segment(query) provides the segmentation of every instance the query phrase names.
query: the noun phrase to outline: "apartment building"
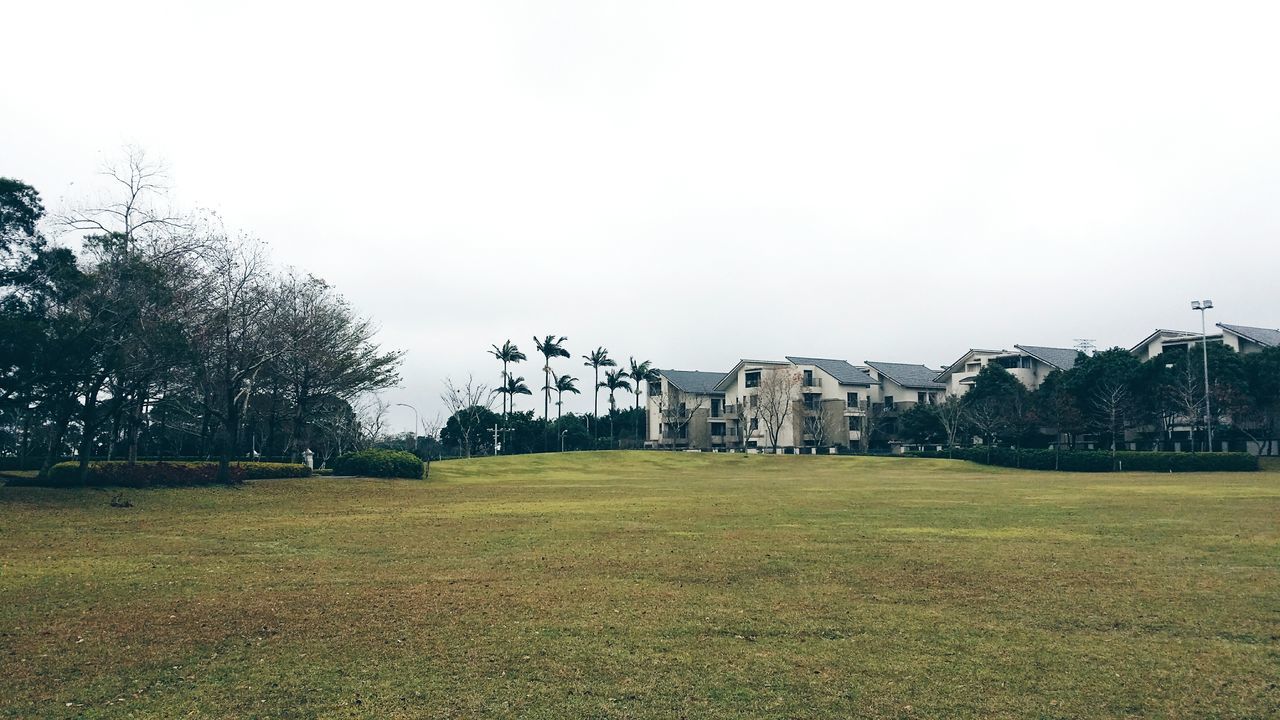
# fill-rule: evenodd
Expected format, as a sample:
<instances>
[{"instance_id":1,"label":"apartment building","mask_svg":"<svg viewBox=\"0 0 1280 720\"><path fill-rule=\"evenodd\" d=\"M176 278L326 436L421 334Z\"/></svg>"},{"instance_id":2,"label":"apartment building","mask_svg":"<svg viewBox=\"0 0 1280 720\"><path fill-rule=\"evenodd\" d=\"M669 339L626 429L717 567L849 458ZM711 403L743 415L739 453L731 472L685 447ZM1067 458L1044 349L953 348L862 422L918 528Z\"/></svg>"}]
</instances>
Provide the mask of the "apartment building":
<instances>
[{"instance_id":1,"label":"apartment building","mask_svg":"<svg viewBox=\"0 0 1280 720\"><path fill-rule=\"evenodd\" d=\"M653 446L668 445L679 447L722 447L731 443L726 435L726 422L723 392L716 389L727 374L714 372L671 370L659 370L659 381L649 383L647 390L648 400L646 408L649 432L646 444Z\"/></svg>"},{"instance_id":2,"label":"apartment building","mask_svg":"<svg viewBox=\"0 0 1280 720\"><path fill-rule=\"evenodd\" d=\"M661 381L651 384L647 410L650 415L648 445L696 448L764 447L771 444L770 427L776 429L779 447L847 446L861 441L868 404L880 402L880 387L867 373L845 360L796 356L789 356L782 360L740 360L727 374L669 370L659 371ZM779 404L777 381L783 380L786 407Z\"/></svg>"},{"instance_id":3,"label":"apartment building","mask_svg":"<svg viewBox=\"0 0 1280 720\"><path fill-rule=\"evenodd\" d=\"M982 368L989 364L996 364L1006 369L1030 390L1036 390L1047 376L1055 370L1068 370L1074 367L1079 351L1073 348L1061 348L1026 345L1014 345L1015 351L971 349L936 376L936 380L946 386L946 394L961 396L965 394L972 386Z\"/></svg>"}]
</instances>

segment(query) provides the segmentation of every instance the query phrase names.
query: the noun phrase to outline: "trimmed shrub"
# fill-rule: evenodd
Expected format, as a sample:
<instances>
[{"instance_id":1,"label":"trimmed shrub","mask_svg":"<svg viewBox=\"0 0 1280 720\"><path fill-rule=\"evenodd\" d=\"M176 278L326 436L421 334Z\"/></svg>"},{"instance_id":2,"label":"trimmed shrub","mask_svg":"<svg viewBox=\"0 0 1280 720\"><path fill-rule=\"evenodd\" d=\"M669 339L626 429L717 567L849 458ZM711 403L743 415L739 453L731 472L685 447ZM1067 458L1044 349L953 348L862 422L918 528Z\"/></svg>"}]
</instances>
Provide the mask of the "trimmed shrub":
<instances>
[{"instance_id":1,"label":"trimmed shrub","mask_svg":"<svg viewBox=\"0 0 1280 720\"><path fill-rule=\"evenodd\" d=\"M61 462L51 467L48 478L26 478L8 483L14 485L57 487L114 487L137 488L160 487L190 487L217 483L218 462L139 462L131 465L125 461L95 461L90 463L87 481L81 482L78 462ZM247 462L230 464L231 482L239 482L247 479L307 477L310 470L302 464Z\"/></svg>"},{"instance_id":2,"label":"trimmed shrub","mask_svg":"<svg viewBox=\"0 0 1280 720\"><path fill-rule=\"evenodd\" d=\"M314 474L312 470L302 463L256 462L245 462L241 463L232 463L233 472L237 468L244 472L242 478L246 480L263 479L294 478L308 477Z\"/></svg>"},{"instance_id":3,"label":"trimmed shrub","mask_svg":"<svg viewBox=\"0 0 1280 720\"><path fill-rule=\"evenodd\" d=\"M420 479L424 478L424 465L421 459L409 452L399 450L371 449L342 455L335 460L333 470L336 475Z\"/></svg>"},{"instance_id":4,"label":"trimmed shrub","mask_svg":"<svg viewBox=\"0 0 1280 720\"><path fill-rule=\"evenodd\" d=\"M1228 472L1256 471L1260 468L1257 457L1248 453L1190 453L1123 451L1113 454L1107 451L1077 451L1029 450L1006 448L989 448L979 446L968 448L955 448L953 458L983 464L1037 470L1057 470L1071 472L1147 471L1152 472ZM911 453L916 457L947 458L946 452Z\"/></svg>"}]
</instances>

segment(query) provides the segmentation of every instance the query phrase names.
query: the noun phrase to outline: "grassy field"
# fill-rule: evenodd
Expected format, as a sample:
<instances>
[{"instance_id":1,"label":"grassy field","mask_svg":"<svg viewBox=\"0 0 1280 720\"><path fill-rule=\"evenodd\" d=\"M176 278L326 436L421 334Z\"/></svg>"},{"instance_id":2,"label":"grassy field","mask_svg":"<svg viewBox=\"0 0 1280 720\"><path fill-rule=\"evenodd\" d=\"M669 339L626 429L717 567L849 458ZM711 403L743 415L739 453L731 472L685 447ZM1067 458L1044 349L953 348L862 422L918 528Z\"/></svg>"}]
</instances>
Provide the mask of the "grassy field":
<instances>
[{"instance_id":1,"label":"grassy field","mask_svg":"<svg viewBox=\"0 0 1280 720\"><path fill-rule=\"evenodd\" d=\"M1068 475L1024 472L929 460L593 452L436 463L430 482L327 479L260 481L241 488L128 491L133 508L110 508L111 492L0 488L0 717L513 717L526 718L923 717L1277 717L1280 711L1280 473L1196 475Z\"/></svg>"}]
</instances>

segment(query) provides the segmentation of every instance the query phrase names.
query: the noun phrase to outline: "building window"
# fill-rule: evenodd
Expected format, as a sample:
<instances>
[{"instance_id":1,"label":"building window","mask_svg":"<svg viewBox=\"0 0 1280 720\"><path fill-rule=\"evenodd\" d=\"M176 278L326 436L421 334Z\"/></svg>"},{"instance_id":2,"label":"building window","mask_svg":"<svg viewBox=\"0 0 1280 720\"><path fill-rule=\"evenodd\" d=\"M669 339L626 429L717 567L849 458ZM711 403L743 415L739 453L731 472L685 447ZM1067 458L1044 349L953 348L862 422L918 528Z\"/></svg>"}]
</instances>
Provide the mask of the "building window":
<instances>
[{"instance_id":1,"label":"building window","mask_svg":"<svg viewBox=\"0 0 1280 720\"><path fill-rule=\"evenodd\" d=\"M857 408L859 405L859 398L857 392L848 392L846 401L847 407L852 408Z\"/></svg>"},{"instance_id":2,"label":"building window","mask_svg":"<svg viewBox=\"0 0 1280 720\"><path fill-rule=\"evenodd\" d=\"M710 413L711 417L721 417L721 408L722 400L715 398L711 399L711 411Z\"/></svg>"},{"instance_id":3,"label":"building window","mask_svg":"<svg viewBox=\"0 0 1280 720\"><path fill-rule=\"evenodd\" d=\"M925 392L918 392L918 398L917 402L920 404L926 404L929 398L929 394Z\"/></svg>"},{"instance_id":4,"label":"building window","mask_svg":"<svg viewBox=\"0 0 1280 720\"><path fill-rule=\"evenodd\" d=\"M750 428L753 432L759 429L758 418L752 417L750 424Z\"/></svg>"},{"instance_id":5,"label":"building window","mask_svg":"<svg viewBox=\"0 0 1280 720\"><path fill-rule=\"evenodd\" d=\"M861 418L857 416L848 416L848 431L856 431L860 430L860 422Z\"/></svg>"},{"instance_id":6,"label":"building window","mask_svg":"<svg viewBox=\"0 0 1280 720\"><path fill-rule=\"evenodd\" d=\"M745 374L745 388L751 388L758 387L760 383L761 371L750 371Z\"/></svg>"},{"instance_id":7,"label":"building window","mask_svg":"<svg viewBox=\"0 0 1280 720\"><path fill-rule=\"evenodd\" d=\"M757 395L751 395L749 405L752 409L758 407L758 399L759 399Z\"/></svg>"},{"instance_id":8,"label":"building window","mask_svg":"<svg viewBox=\"0 0 1280 720\"><path fill-rule=\"evenodd\" d=\"M894 396L884 396L883 403L885 409L889 410L893 409L894 405Z\"/></svg>"}]
</instances>

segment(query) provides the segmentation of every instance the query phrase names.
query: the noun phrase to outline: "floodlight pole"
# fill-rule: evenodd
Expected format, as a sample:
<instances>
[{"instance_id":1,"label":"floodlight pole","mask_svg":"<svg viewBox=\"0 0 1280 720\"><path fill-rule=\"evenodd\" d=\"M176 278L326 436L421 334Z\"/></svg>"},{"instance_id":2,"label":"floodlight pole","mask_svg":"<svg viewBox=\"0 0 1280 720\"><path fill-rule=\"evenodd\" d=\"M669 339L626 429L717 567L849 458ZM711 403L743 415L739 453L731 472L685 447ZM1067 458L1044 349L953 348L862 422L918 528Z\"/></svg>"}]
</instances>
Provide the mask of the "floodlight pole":
<instances>
[{"instance_id":1,"label":"floodlight pole","mask_svg":"<svg viewBox=\"0 0 1280 720\"><path fill-rule=\"evenodd\" d=\"M1214 452L1210 403L1210 392L1209 373L1207 353L1207 324L1205 312L1214 307L1212 300L1192 301L1192 309L1200 311L1202 318L1202 352L1205 393L1205 417L1208 452Z\"/></svg>"}]
</instances>

